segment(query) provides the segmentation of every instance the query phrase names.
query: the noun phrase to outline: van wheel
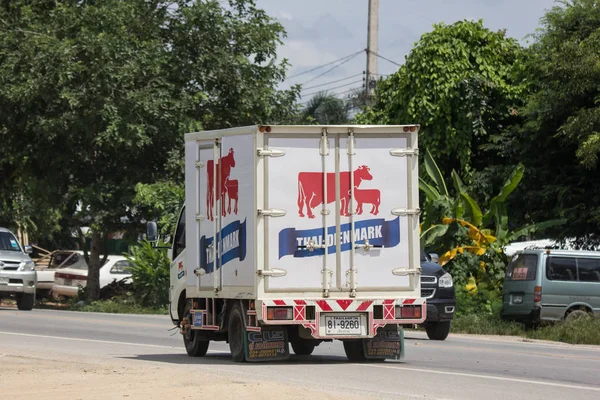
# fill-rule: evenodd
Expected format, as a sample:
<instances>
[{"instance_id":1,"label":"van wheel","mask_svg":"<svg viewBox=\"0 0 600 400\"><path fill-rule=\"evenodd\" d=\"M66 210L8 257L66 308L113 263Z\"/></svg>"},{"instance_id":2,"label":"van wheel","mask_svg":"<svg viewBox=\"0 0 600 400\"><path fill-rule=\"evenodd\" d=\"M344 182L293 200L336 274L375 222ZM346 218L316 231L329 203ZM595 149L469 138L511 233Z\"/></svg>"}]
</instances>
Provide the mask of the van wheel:
<instances>
[{"instance_id":1,"label":"van wheel","mask_svg":"<svg viewBox=\"0 0 600 400\"><path fill-rule=\"evenodd\" d=\"M246 330L241 307L239 303L235 303L230 312L228 324L228 338L231 355L234 362L245 362L245 342Z\"/></svg>"},{"instance_id":2,"label":"van wheel","mask_svg":"<svg viewBox=\"0 0 600 400\"><path fill-rule=\"evenodd\" d=\"M578 319L590 317L590 315L587 311L579 309L574 309L567 313L565 320L570 322L571 321L578 320Z\"/></svg>"},{"instance_id":3,"label":"van wheel","mask_svg":"<svg viewBox=\"0 0 600 400\"><path fill-rule=\"evenodd\" d=\"M207 340L202 340L201 337L200 332L194 330L189 327L186 332L183 336L184 344L187 354L191 357L202 357L206 355L210 342ZM192 306L188 304L185 308L184 314L182 315L187 316L189 313L191 318L190 310Z\"/></svg>"},{"instance_id":4,"label":"van wheel","mask_svg":"<svg viewBox=\"0 0 600 400\"><path fill-rule=\"evenodd\" d=\"M425 327L426 329L427 335L430 340L439 340L441 341L446 339L450 331L450 321L445 321L441 322L433 322L427 323Z\"/></svg>"},{"instance_id":5,"label":"van wheel","mask_svg":"<svg viewBox=\"0 0 600 400\"><path fill-rule=\"evenodd\" d=\"M346 355L349 361L354 362L365 362L366 360L363 345L363 340L354 340L352 341L344 341L343 344Z\"/></svg>"},{"instance_id":6,"label":"van wheel","mask_svg":"<svg viewBox=\"0 0 600 400\"><path fill-rule=\"evenodd\" d=\"M290 342L293 350L296 355L311 355L313 352L316 346L312 343L306 340L294 340Z\"/></svg>"},{"instance_id":7,"label":"van wheel","mask_svg":"<svg viewBox=\"0 0 600 400\"><path fill-rule=\"evenodd\" d=\"M16 295L17 306L18 310L29 311L33 309L35 302L35 294L30 294L20 293Z\"/></svg>"}]
</instances>

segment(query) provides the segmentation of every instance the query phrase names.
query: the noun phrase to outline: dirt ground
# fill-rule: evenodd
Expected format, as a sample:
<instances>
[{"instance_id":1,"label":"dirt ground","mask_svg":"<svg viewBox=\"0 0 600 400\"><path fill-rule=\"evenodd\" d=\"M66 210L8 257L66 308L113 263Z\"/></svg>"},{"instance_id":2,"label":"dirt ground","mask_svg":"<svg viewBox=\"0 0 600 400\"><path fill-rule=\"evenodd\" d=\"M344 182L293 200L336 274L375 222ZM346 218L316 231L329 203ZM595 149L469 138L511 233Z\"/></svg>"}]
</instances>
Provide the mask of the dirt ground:
<instances>
[{"instance_id":1,"label":"dirt ground","mask_svg":"<svg viewBox=\"0 0 600 400\"><path fill-rule=\"evenodd\" d=\"M28 352L0 347L0 399L40 400L45 399L89 400L98 399L195 399L204 397L216 399L280 399L284 400L313 398L326 399L350 399L354 397L343 397L296 386L265 382L256 383L255 378L240 376L234 378L215 375L207 375L205 371L194 373L193 366L163 366L151 362L124 360L108 358L85 360L81 357L49 352Z\"/></svg>"}]
</instances>

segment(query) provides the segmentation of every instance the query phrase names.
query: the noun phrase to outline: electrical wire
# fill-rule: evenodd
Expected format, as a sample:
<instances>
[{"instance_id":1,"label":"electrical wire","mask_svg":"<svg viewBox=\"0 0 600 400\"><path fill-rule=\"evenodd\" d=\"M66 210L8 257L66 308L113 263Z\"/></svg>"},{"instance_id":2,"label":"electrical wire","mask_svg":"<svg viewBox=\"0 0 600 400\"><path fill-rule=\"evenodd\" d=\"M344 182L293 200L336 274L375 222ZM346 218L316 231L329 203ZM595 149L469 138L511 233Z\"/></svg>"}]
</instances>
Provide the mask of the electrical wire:
<instances>
[{"instance_id":1,"label":"electrical wire","mask_svg":"<svg viewBox=\"0 0 600 400\"><path fill-rule=\"evenodd\" d=\"M315 77L310 79L302 84L303 85L307 83L309 83L327 74L337 68L352 60L354 58L359 54L363 52L361 51L345 59L345 60L329 69L326 71Z\"/></svg>"},{"instance_id":2,"label":"electrical wire","mask_svg":"<svg viewBox=\"0 0 600 400\"><path fill-rule=\"evenodd\" d=\"M291 76L286 78L285 81L317 70L336 63L357 55L363 52L364 50L363 48L362 50L336 60L316 67Z\"/></svg>"},{"instance_id":3,"label":"electrical wire","mask_svg":"<svg viewBox=\"0 0 600 400\"><path fill-rule=\"evenodd\" d=\"M348 77L333 81L309 87L303 88L302 92L303 91L311 89L328 85L340 82L347 80L363 75L363 73L359 73Z\"/></svg>"},{"instance_id":4,"label":"electrical wire","mask_svg":"<svg viewBox=\"0 0 600 400\"><path fill-rule=\"evenodd\" d=\"M358 83L362 82L362 80L358 80L356 81L355 81L342 85L335 87L325 89L327 90L322 90L305 94L302 96L308 96L313 95L329 90L333 90L341 88Z\"/></svg>"},{"instance_id":5,"label":"electrical wire","mask_svg":"<svg viewBox=\"0 0 600 400\"><path fill-rule=\"evenodd\" d=\"M401 67L402 65L394 61L382 56L375 52L371 52L374 54L378 57L391 63L397 66Z\"/></svg>"}]
</instances>

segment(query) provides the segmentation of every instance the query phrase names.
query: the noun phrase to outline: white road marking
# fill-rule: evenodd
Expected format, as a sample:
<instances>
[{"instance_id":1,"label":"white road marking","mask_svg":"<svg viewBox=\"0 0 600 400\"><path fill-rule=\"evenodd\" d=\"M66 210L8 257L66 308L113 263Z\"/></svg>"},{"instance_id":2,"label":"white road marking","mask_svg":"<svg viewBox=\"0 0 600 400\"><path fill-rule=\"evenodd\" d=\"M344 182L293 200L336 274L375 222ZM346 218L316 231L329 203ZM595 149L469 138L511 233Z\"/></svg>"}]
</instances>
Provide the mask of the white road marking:
<instances>
[{"instance_id":1,"label":"white road marking","mask_svg":"<svg viewBox=\"0 0 600 400\"><path fill-rule=\"evenodd\" d=\"M523 379L498 376L466 373L443 371L427 369L403 367L397 367L380 365L358 364L351 364L358 366L364 366L376 368L403 370L415 372L430 373L443 375L458 376L472 378L478 378L502 381L523 383L572 389L596 391L600 392L600 388L587 386L566 384Z\"/></svg>"},{"instance_id":2,"label":"white road marking","mask_svg":"<svg viewBox=\"0 0 600 400\"><path fill-rule=\"evenodd\" d=\"M96 343L111 344L133 346L148 347L168 349L181 349L181 347L175 346L154 345L150 344L137 343L110 341L92 339L74 338L70 337L52 336L31 334L27 334L10 332L4 332L0 331L0 334L17 336L21 336L42 338L63 340L76 341ZM208 350L209 353L223 353L223 351L212 350Z\"/></svg>"},{"instance_id":3,"label":"white road marking","mask_svg":"<svg viewBox=\"0 0 600 400\"><path fill-rule=\"evenodd\" d=\"M365 367L391 369L434 374L486 379L509 382L513 382L538 385L564 388L568 389L585 390L600 392L600 388L584 386L540 381L488 375L465 373L406 367L400 367L380 365L360 364L347 364L350 365ZM181 349L180 347L137 343L99 340L56 336L40 335L0 331L0 334L16 336L21 336L42 338L97 343L123 345L130 346L147 347L169 349ZM213 350L208 350L209 353L224 353L223 351Z\"/></svg>"}]
</instances>

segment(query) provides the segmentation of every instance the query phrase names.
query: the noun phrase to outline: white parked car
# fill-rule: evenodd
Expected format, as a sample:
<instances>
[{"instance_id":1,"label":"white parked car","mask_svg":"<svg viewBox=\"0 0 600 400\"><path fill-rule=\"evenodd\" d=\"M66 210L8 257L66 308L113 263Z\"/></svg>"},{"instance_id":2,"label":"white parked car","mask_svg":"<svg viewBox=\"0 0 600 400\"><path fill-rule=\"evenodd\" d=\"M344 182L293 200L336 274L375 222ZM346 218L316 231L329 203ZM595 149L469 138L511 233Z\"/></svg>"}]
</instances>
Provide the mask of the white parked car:
<instances>
[{"instance_id":1,"label":"white parked car","mask_svg":"<svg viewBox=\"0 0 600 400\"><path fill-rule=\"evenodd\" d=\"M39 295L45 296L51 294L51 290L54 283L55 272L59 269L63 268L67 268L78 261L81 258L83 258L83 252L78 250L59 250L49 254L49 259L46 265L37 264L36 269L38 282L36 287Z\"/></svg>"},{"instance_id":2,"label":"white parked car","mask_svg":"<svg viewBox=\"0 0 600 400\"><path fill-rule=\"evenodd\" d=\"M85 288L87 283L88 266L83 255L79 253L77 259L65 268L59 268L54 275L54 282L52 286L52 294L55 298L59 296L74 297L78 295L80 287ZM105 263L100 270L100 288L103 288L115 281L120 281L124 279L124 283L131 283L131 272L128 270L131 264L125 257L119 256L109 255Z\"/></svg>"}]
</instances>

